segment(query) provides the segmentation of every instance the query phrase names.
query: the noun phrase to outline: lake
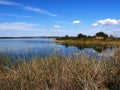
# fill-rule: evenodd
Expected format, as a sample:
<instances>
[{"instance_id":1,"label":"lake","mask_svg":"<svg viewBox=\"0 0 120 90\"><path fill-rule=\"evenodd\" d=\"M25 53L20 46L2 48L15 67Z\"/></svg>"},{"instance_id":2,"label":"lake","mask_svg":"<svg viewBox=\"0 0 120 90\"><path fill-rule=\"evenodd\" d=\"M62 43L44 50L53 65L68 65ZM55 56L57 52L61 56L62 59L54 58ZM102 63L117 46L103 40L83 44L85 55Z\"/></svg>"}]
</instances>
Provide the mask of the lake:
<instances>
[{"instance_id":1,"label":"lake","mask_svg":"<svg viewBox=\"0 0 120 90\"><path fill-rule=\"evenodd\" d=\"M88 55L92 58L102 58L100 57L108 58L112 57L114 53L114 47L104 46L97 46L93 45L89 46L88 44L88 46L84 45L74 45L76 46L64 44L52 42L53 39L56 39L54 38L25 38L23 39L0 39L0 55L5 54L10 55L16 57L30 58L36 56L36 55L43 58L49 56L53 56L58 54L61 55L66 56L71 54L71 55L76 53L78 54L82 54L80 55L84 54Z\"/></svg>"}]
</instances>

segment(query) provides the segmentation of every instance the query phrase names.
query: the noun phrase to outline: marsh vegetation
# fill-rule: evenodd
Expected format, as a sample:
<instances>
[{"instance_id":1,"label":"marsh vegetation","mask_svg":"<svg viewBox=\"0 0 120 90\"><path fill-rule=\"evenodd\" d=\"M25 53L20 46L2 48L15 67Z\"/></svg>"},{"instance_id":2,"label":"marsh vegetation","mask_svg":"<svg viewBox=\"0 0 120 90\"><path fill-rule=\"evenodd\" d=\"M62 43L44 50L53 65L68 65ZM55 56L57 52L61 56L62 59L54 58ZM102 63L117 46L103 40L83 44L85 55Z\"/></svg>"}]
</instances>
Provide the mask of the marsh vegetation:
<instances>
[{"instance_id":1,"label":"marsh vegetation","mask_svg":"<svg viewBox=\"0 0 120 90\"><path fill-rule=\"evenodd\" d=\"M120 44L120 38L116 37L112 35L109 36L103 32L99 32L97 33L93 36L90 36L84 35L81 33L76 36L77 37L72 37L67 35L64 37L55 38L57 39L53 41L63 43L71 44L74 44L72 45L77 44L81 45L79 44L87 45L102 45L115 46L119 46Z\"/></svg>"},{"instance_id":2,"label":"marsh vegetation","mask_svg":"<svg viewBox=\"0 0 120 90\"><path fill-rule=\"evenodd\" d=\"M22 59L18 58L16 61L12 62L10 62L9 57L8 57L4 55L0 56L0 90L7 90L9 87L9 90L55 90L119 90L120 88L120 50L117 50L114 54L114 56L109 60L102 58L99 60L92 59L87 55L83 54L82 57L78 54L76 53L72 54L74 55L74 58L70 56L72 55L67 56L61 55L57 55L50 57L43 58L33 57L30 61L26 61Z\"/></svg>"}]
</instances>

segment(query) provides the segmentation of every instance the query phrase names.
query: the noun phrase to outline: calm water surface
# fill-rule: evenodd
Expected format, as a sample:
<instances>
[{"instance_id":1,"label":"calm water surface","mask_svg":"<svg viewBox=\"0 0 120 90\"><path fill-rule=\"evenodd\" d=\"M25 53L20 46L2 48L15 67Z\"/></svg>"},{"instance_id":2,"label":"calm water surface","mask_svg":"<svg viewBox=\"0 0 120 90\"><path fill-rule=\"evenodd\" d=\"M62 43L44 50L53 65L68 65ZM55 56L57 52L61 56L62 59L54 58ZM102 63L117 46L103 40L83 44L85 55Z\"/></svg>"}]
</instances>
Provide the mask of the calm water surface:
<instances>
[{"instance_id":1,"label":"calm water surface","mask_svg":"<svg viewBox=\"0 0 120 90\"><path fill-rule=\"evenodd\" d=\"M28 38L30 39L0 39L0 55L4 53L10 55L22 57L26 58L29 57L29 58L33 57L37 55L41 57L45 57L49 55L53 55L54 56L56 54L61 54L66 56L67 55L75 53L82 54L83 54L83 53L88 55L92 58L93 57L99 58L104 57L112 57L114 52L114 48L113 48L106 46L96 46L98 47L94 46L84 46L78 45L74 46L65 44L63 44L52 42L53 38L52 39L46 38L30 38L32 39Z\"/></svg>"}]
</instances>

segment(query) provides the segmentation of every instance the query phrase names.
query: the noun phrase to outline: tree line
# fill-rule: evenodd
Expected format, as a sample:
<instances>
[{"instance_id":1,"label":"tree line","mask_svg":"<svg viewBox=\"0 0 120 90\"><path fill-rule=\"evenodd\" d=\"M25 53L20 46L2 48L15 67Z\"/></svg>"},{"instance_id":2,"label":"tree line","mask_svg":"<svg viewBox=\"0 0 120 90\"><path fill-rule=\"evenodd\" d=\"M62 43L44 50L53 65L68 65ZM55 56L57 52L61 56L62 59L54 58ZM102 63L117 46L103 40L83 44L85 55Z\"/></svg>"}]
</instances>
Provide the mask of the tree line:
<instances>
[{"instance_id":1,"label":"tree line","mask_svg":"<svg viewBox=\"0 0 120 90\"><path fill-rule=\"evenodd\" d=\"M66 37L56 38L59 40L60 39L64 39L62 40L67 39L71 39L73 40L76 39L74 40L78 39L82 39L87 40L88 39L92 39L105 40L116 40L117 39L118 40L120 38L116 38L112 35L110 35L110 36L103 32L98 32L93 36L88 36L81 33L79 33L76 37L72 37L67 35L64 36Z\"/></svg>"}]
</instances>

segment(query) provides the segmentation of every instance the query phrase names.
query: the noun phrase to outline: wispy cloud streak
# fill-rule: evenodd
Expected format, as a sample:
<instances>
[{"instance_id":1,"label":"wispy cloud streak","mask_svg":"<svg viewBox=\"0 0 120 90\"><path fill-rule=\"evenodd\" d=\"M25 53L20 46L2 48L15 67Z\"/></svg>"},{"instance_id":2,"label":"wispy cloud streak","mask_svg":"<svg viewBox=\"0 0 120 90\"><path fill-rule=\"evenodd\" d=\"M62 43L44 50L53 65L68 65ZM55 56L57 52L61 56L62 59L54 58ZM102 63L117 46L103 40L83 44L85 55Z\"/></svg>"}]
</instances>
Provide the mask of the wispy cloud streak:
<instances>
[{"instance_id":1,"label":"wispy cloud streak","mask_svg":"<svg viewBox=\"0 0 120 90\"><path fill-rule=\"evenodd\" d=\"M5 5L18 6L22 6L22 4L9 1L5 1L1 0L0 3L1 5Z\"/></svg>"},{"instance_id":2,"label":"wispy cloud streak","mask_svg":"<svg viewBox=\"0 0 120 90\"><path fill-rule=\"evenodd\" d=\"M35 30L35 29L37 25L38 24L34 24L23 22L15 22L11 23L0 23L0 30L31 30L29 31L34 30Z\"/></svg>"},{"instance_id":3,"label":"wispy cloud streak","mask_svg":"<svg viewBox=\"0 0 120 90\"><path fill-rule=\"evenodd\" d=\"M28 16L22 15L24 16L20 15L10 14L4 13L0 13L0 15L7 16L15 17L28 18L34 18L30 16Z\"/></svg>"},{"instance_id":4,"label":"wispy cloud streak","mask_svg":"<svg viewBox=\"0 0 120 90\"><path fill-rule=\"evenodd\" d=\"M54 14L40 8L36 8L27 6L24 6L25 9L28 10L40 13L48 15L53 17L57 17L59 15Z\"/></svg>"},{"instance_id":5,"label":"wispy cloud streak","mask_svg":"<svg viewBox=\"0 0 120 90\"><path fill-rule=\"evenodd\" d=\"M0 3L0 5L6 5L13 6L17 6L21 8L23 8L30 11L36 12L42 14L43 14L54 17L58 17L59 16L55 14L47 11L40 8L37 8L29 6L24 5L20 3L17 3L9 1L5 1L1 0Z\"/></svg>"},{"instance_id":6,"label":"wispy cloud streak","mask_svg":"<svg viewBox=\"0 0 120 90\"><path fill-rule=\"evenodd\" d=\"M53 28L58 29L60 29L62 27L58 25L54 25Z\"/></svg>"}]
</instances>

